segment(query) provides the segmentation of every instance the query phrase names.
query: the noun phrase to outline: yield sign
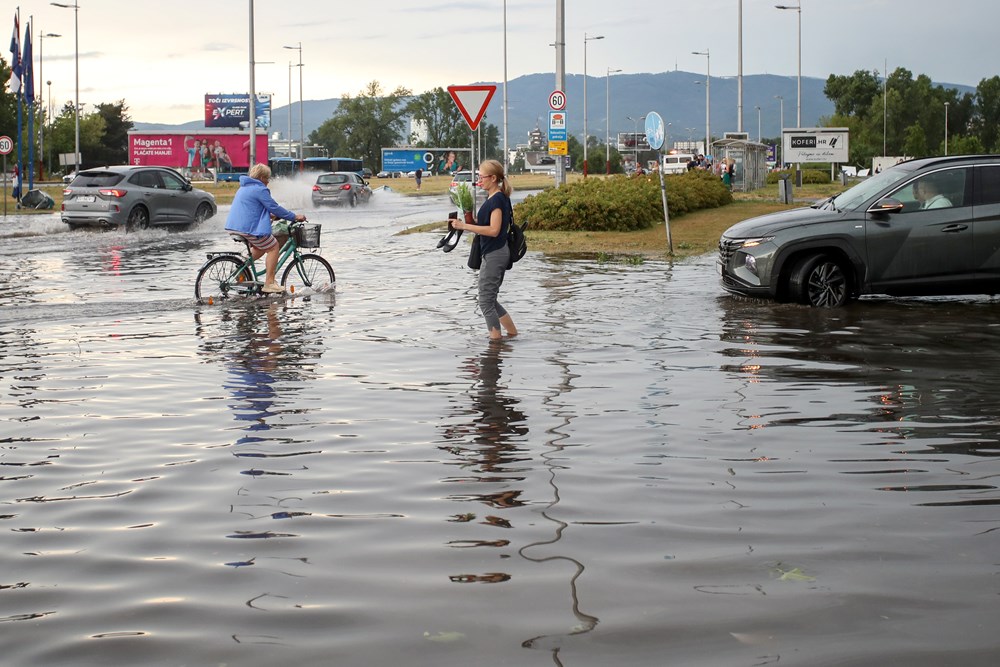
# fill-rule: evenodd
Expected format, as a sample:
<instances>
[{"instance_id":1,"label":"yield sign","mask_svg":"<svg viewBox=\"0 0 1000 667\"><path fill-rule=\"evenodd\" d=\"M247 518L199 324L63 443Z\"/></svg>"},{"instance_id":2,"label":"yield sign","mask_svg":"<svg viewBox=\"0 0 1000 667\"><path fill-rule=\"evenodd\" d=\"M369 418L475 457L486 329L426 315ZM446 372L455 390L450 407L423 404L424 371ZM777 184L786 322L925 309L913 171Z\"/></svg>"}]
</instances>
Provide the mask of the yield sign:
<instances>
[{"instance_id":1,"label":"yield sign","mask_svg":"<svg viewBox=\"0 0 1000 667\"><path fill-rule=\"evenodd\" d=\"M484 115L488 105L496 90L496 85L468 85L466 86L448 86L448 91L472 131L476 130Z\"/></svg>"}]
</instances>

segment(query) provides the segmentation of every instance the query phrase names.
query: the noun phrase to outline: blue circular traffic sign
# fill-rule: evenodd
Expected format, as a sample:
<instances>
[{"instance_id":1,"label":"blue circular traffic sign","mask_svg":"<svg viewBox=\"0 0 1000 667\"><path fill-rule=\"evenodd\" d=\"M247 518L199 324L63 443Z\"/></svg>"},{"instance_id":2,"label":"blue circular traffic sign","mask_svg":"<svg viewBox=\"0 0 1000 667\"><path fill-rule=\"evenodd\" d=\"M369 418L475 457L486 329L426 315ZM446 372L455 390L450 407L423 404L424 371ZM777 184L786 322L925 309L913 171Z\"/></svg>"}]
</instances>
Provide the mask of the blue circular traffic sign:
<instances>
[{"instance_id":1,"label":"blue circular traffic sign","mask_svg":"<svg viewBox=\"0 0 1000 667\"><path fill-rule=\"evenodd\" d=\"M663 146L665 138L664 125L663 120L659 114L655 112L648 112L646 116L645 125L645 129L647 141L651 149L659 151Z\"/></svg>"}]
</instances>

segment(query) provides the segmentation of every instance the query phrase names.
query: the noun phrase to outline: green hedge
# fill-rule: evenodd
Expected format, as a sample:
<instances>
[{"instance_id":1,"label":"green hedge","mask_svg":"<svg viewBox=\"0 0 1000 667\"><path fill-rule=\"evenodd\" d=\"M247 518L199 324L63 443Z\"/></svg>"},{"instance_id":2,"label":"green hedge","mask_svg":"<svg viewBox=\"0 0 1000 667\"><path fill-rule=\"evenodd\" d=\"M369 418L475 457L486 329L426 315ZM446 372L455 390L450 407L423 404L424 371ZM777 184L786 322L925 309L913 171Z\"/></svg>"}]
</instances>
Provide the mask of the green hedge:
<instances>
[{"instance_id":1,"label":"green hedge","mask_svg":"<svg viewBox=\"0 0 1000 667\"><path fill-rule=\"evenodd\" d=\"M528 197L514 208L515 217L519 223L529 222L532 228L545 230L630 231L648 228L663 222L663 213L659 177L656 173L638 176L614 176L608 179L590 178L547 190ZM699 209L718 207L732 202L732 195L719 178L706 171L697 170L665 177L669 213L671 218Z\"/></svg>"},{"instance_id":2,"label":"green hedge","mask_svg":"<svg viewBox=\"0 0 1000 667\"><path fill-rule=\"evenodd\" d=\"M818 169L804 169L802 172L802 184L827 184L831 183L830 172ZM794 184L794 170L782 170L769 172L766 179L767 184L775 184L784 176L790 177Z\"/></svg>"}]
</instances>

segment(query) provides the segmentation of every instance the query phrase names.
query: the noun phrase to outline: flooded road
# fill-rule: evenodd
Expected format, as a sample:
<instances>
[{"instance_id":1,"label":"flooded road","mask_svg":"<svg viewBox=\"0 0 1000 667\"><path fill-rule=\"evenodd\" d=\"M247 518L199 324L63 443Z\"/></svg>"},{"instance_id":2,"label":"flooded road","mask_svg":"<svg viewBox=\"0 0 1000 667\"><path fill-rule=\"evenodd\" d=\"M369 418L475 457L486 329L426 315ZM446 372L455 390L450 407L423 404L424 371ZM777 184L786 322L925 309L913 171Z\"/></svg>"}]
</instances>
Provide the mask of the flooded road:
<instances>
[{"instance_id":1,"label":"flooded road","mask_svg":"<svg viewBox=\"0 0 1000 667\"><path fill-rule=\"evenodd\" d=\"M56 216L9 217L0 226L0 645L9 665L469 666L822 665L993 666L1000 654L1000 468L1000 307L987 298L866 300L835 312L735 299L720 292L711 257L633 265L527 256L507 276L501 296L523 335L491 347L475 303L475 274L465 267L466 245L447 255L435 249L438 234L394 235L400 229L445 217L447 201L377 192L370 208L311 211L307 187L274 186L277 199L323 224L323 254L337 270L335 293L199 306L192 297L195 274L208 251L229 249L224 213L190 231L67 232Z\"/></svg>"}]
</instances>

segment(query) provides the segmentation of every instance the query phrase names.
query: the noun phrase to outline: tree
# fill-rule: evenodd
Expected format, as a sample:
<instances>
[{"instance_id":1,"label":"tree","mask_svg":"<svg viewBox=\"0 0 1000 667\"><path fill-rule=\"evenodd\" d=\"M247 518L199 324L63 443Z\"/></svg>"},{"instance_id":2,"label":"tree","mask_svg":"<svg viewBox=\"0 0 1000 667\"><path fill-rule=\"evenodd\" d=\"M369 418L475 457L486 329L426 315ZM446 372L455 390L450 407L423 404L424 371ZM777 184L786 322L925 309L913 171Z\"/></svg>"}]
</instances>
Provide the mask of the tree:
<instances>
[{"instance_id":1,"label":"tree","mask_svg":"<svg viewBox=\"0 0 1000 667\"><path fill-rule=\"evenodd\" d=\"M379 82L373 80L357 97L345 96L331 118L324 123L308 137L313 143L322 145L333 155L341 155L361 158L365 164L381 166L381 148L398 145L401 140L405 125L404 118L407 112L407 105L402 101L412 93L402 86L387 95L383 94Z\"/></svg>"},{"instance_id":2,"label":"tree","mask_svg":"<svg viewBox=\"0 0 1000 667\"><path fill-rule=\"evenodd\" d=\"M409 139L414 145L441 148L463 146L469 143L469 133L468 126L449 93L440 86L413 98L409 103L407 109L413 118L423 122L426 129L427 141L417 142L415 136Z\"/></svg>"},{"instance_id":3,"label":"tree","mask_svg":"<svg viewBox=\"0 0 1000 667\"><path fill-rule=\"evenodd\" d=\"M95 113L104 120L105 130L99 146L92 147L93 154L90 156L94 163L102 165L126 164L128 156L128 131L135 127L128 113L128 108L124 100L120 100L112 104L104 103L97 105Z\"/></svg>"},{"instance_id":4,"label":"tree","mask_svg":"<svg viewBox=\"0 0 1000 667\"><path fill-rule=\"evenodd\" d=\"M1000 152L1000 76L995 76L988 79L982 79L977 87L975 98L975 110L972 116L971 123L973 132L980 138L982 145L992 152Z\"/></svg>"}]
</instances>

